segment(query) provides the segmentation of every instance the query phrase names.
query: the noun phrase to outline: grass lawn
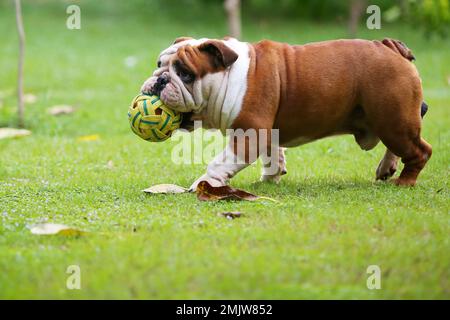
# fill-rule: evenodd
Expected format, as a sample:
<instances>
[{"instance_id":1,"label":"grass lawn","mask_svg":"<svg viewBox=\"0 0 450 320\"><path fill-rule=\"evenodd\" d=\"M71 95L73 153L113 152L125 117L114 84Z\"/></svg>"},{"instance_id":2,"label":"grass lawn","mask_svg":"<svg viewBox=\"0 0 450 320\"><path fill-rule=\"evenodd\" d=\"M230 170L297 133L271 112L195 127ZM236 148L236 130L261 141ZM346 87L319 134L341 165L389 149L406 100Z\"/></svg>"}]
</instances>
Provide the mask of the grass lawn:
<instances>
[{"instance_id":1,"label":"grass lawn","mask_svg":"<svg viewBox=\"0 0 450 320\"><path fill-rule=\"evenodd\" d=\"M65 4L51 6L25 1L24 16L27 38L25 91L36 96L37 102L27 105L26 124L33 134L25 138L0 141L0 298L155 298L288 299L311 298L450 298L449 186L450 108L450 42L437 39L425 40L419 31L403 25L385 26L379 31L361 30L359 37L371 39L400 38L413 50L422 76L426 100L430 107L424 123L423 136L434 146L434 153L415 188L398 188L389 184L374 181L375 169L384 152L382 144L370 152L361 151L351 136L336 137L288 150L288 173L279 185L259 184L259 164L244 170L231 182L235 186L257 194L275 198L279 202L199 202L193 194L150 196L141 193L142 189L158 183L173 183L188 187L205 169L205 165L175 165L169 160L174 141L155 144L142 141L131 132L127 118L128 103L155 66L157 54L179 35L219 37L225 33L225 25L215 12L202 20L170 19L162 8L159 15L137 14L107 6L101 9L82 0L82 30L65 29ZM12 2L1 2L0 7L0 30L6 30L0 43L0 126L14 125L17 41ZM246 20L244 40L253 41L264 38L299 43L346 37L343 25ZM62 223L90 232L81 238L32 235L27 227L40 222ZM80 265L82 290L67 290L68 265ZM367 290L368 265L380 265L382 290ZM74 114L55 118L46 114L47 107L67 103L78 108ZM216 216L223 211L242 211L243 217L232 221ZM131 55L137 62L135 67L127 67L124 60ZM99 135L96 141L79 141L79 136Z\"/></svg>"}]
</instances>

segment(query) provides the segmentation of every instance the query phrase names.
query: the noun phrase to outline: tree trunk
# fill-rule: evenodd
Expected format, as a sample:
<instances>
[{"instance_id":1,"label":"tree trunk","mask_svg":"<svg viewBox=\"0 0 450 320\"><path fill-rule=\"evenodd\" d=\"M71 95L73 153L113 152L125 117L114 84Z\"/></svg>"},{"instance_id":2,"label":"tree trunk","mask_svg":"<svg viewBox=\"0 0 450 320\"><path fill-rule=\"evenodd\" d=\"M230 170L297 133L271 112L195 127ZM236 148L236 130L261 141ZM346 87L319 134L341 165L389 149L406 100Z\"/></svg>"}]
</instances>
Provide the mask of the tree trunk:
<instances>
[{"instance_id":1,"label":"tree trunk","mask_svg":"<svg viewBox=\"0 0 450 320\"><path fill-rule=\"evenodd\" d=\"M21 5L21 0L15 0L16 20L17 29L19 37L19 48L18 71L18 92L17 90L18 96L18 127L24 127L24 103L23 80L24 57L25 53L25 36L23 24Z\"/></svg>"},{"instance_id":2,"label":"tree trunk","mask_svg":"<svg viewBox=\"0 0 450 320\"><path fill-rule=\"evenodd\" d=\"M240 4L240 0L225 0L224 5L225 9L227 13L228 22L229 34L231 36L238 39L241 37L241 23Z\"/></svg>"},{"instance_id":3,"label":"tree trunk","mask_svg":"<svg viewBox=\"0 0 450 320\"><path fill-rule=\"evenodd\" d=\"M350 8L348 26L348 30L349 36L354 39L357 35L358 26L366 5L366 0L352 0Z\"/></svg>"},{"instance_id":4,"label":"tree trunk","mask_svg":"<svg viewBox=\"0 0 450 320\"><path fill-rule=\"evenodd\" d=\"M410 13L408 0L400 0L400 6L402 17L403 18L409 18L409 15Z\"/></svg>"}]
</instances>

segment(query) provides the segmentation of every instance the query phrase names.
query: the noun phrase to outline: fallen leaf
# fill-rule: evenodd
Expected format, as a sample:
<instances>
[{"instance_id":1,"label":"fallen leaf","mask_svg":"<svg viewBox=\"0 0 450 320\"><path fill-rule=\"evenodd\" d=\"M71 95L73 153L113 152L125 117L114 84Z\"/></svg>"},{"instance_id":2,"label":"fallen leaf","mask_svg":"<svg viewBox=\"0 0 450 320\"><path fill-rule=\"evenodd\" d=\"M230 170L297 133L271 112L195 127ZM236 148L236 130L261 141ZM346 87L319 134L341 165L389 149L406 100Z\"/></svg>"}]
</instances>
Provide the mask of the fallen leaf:
<instances>
[{"instance_id":1,"label":"fallen leaf","mask_svg":"<svg viewBox=\"0 0 450 320\"><path fill-rule=\"evenodd\" d=\"M221 212L223 213L218 213L218 216L224 217L230 220L232 220L236 218L240 218L242 215L242 213L240 212Z\"/></svg>"},{"instance_id":2,"label":"fallen leaf","mask_svg":"<svg viewBox=\"0 0 450 320\"><path fill-rule=\"evenodd\" d=\"M71 113L75 112L75 108L69 105L57 105L48 109L47 112L51 115L55 116L71 114Z\"/></svg>"},{"instance_id":3,"label":"fallen leaf","mask_svg":"<svg viewBox=\"0 0 450 320\"><path fill-rule=\"evenodd\" d=\"M100 136L98 134L95 134L91 135L81 136L76 140L84 142L87 141L96 141L100 139Z\"/></svg>"},{"instance_id":4,"label":"fallen leaf","mask_svg":"<svg viewBox=\"0 0 450 320\"><path fill-rule=\"evenodd\" d=\"M170 194L183 193L187 192L187 189L173 184L160 184L148 188L142 191L146 193L157 194L161 193L166 194Z\"/></svg>"},{"instance_id":5,"label":"fallen leaf","mask_svg":"<svg viewBox=\"0 0 450 320\"><path fill-rule=\"evenodd\" d=\"M112 170L114 168L114 164L112 160L109 160L106 165L106 168Z\"/></svg>"},{"instance_id":6,"label":"fallen leaf","mask_svg":"<svg viewBox=\"0 0 450 320\"><path fill-rule=\"evenodd\" d=\"M39 235L53 235L74 236L79 236L85 234L86 232L61 224L45 223L41 224L37 224L33 226L29 227L32 234Z\"/></svg>"},{"instance_id":7,"label":"fallen leaf","mask_svg":"<svg viewBox=\"0 0 450 320\"><path fill-rule=\"evenodd\" d=\"M2 91L0 91L0 99L3 99L10 95L10 92Z\"/></svg>"},{"instance_id":8,"label":"fallen leaf","mask_svg":"<svg viewBox=\"0 0 450 320\"><path fill-rule=\"evenodd\" d=\"M23 98L25 103L28 104L32 104L36 102L37 101L37 97L33 94L29 93L25 94L24 94Z\"/></svg>"},{"instance_id":9,"label":"fallen leaf","mask_svg":"<svg viewBox=\"0 0 450 320\"><path fill-rule=\"evenodd\" d=\"M23 129L5 128L0 128L0 139L14 138L18 138L31 135L31 131Z\"/></svg>"},{"instance_id":10,"label":"fallen leaf","mask_svg":"<svg viewBox=\"0 0 450 320\"><path fill-rule=\"evenodd\" d=\"M136 65L138 61L137 57L133 56L129 56L124 59L124 63L127 68L134 68Z\"/></svg>"},{"instance_id":11,"label":"fallen leaf","mask_svg":"<svg viewBox=\"0 0 450 320\"><path fill-rule=\"evenodd\" d=\"M260 197L242 190L236 189L229 186L214 187L210 185L207 181L202 181L197 185L197 189L196 191L198 199L202 201L227 200L241 200L254 201L258 199L265 199L275 201L275 200L270 198L264 197Z\"/></svg>"}]
</instances>

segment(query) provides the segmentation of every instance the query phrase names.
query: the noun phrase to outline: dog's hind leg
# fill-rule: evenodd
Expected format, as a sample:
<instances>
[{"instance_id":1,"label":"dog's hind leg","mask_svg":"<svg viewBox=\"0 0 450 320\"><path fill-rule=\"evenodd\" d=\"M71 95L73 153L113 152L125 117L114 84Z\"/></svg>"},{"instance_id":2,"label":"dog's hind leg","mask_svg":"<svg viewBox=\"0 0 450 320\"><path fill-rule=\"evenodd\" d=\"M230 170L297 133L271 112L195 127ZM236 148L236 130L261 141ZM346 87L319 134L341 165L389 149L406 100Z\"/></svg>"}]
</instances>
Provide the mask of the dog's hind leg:
<instances>
[{"instance_id":1,"label":"dog's hind leg","mask_svg":"<svg viewBox=\"0 0 450 320\"><path fill-rule=\"evenodd\" d=\"M424 114L424 105L426 109L426 104L422 103L421 117L407 112L401 112L404 108L394 108L398 111L396 115L389 118L384 122L377 124L376 130L382 141L388 149L385 156L381 162L379 168L379 176L377 171L377 177L383 178L383 173L381 169L389 170L387 178L396 167L398 156L402 159L404 167L399 177L395 180L395 184L400 185L411 186L415 185L417 177L432 154L432 146L420 137L421 125L421 118ZM401 123L401 126L396 125Z\"/></svg>"},{"instance_id":2,"label":"dog's hind leg","mask_svg":"<svg viewBox=\"0 0 450 320\"><path fill-rule=\"evenodd\" d=\"M386 180L390 178L394 175L396 171L398 166L398 162L400 158L396 156L393 152L387 149L384 156L380 162L377 168L376 173L376 180ZM422 120L428 109L428 105L424 102L422 102L421 109L421 117Z\"/></svg>"},{"instance_id":3,"label":"dog's hind leg","mask_svg":"<svg viewBox=\"0 0 450 320\"><path fill-rule=\"evenodd\" d=\"M271 147L271 154L261 153L260 157L262 161L263 169L262 167L262 172L260 180L266 182L272 182L279 183L281 176L287 173L286 167L285 148L281 147Z\"/></svg>"},{"instance_id":4,"label":"dog's hind leg","mask_svg":"<svg viewBox=\"0 0 450 320\"><path fill-rule=\"evenodd\" d=\"M376 180L386 180L393 176L395 173L397 169L399 158L393 153L388 149L387 149L384 156L380 162L376 170Z\"/></svg>"}]
</instances>

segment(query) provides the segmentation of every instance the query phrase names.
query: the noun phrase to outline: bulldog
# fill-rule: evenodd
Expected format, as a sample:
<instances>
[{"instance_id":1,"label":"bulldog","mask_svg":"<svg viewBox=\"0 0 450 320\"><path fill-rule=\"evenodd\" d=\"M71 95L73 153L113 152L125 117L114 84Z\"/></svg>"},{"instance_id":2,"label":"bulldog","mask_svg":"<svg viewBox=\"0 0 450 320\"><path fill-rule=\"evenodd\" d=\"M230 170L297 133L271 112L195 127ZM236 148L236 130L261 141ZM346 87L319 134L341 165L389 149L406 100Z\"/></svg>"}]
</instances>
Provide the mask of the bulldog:
<instances>
[{"instance_id":1,"label":"bulldog","mask_svg":"<svg viewBox=\"0 0 450 320\"><path fill-rule=\"evenodd\" d=\"M428 107L423 101L421 79L412 61L414 57L411 51L400 41L389 39L381 41L355 40L338 40L299 45L292 45L266 40L251 44L231 38L217 39L197 39L182 37L160 53L154 75L145 81L141 89L143 93L159 95L164 104L186 114L182 126L188 128L192 119L201 119L204 128L216 128L225 133L229 128L242 133L251 130L264 130L269 133L262 137L257 135L255 142L247 136L243 139L232 133L227 148L208 165L206 173L191 185L191 190L195 190L198 183L204 179L214 186L224 186L233 176L256 160L259 155L263 160L262 180L279 182L281 176L286 174L285 148L297 146L329 136L344 134L352 134L363 151L373 149L381 140L387 150L376 171L376 179L387 180L396 172L399 159L405 164L395 184L405 186L415 185L417 177L432 154L432 148L421 136L422 118ZM276 130L277 142L272 138Z\"/></svg>"}]
</instances>

